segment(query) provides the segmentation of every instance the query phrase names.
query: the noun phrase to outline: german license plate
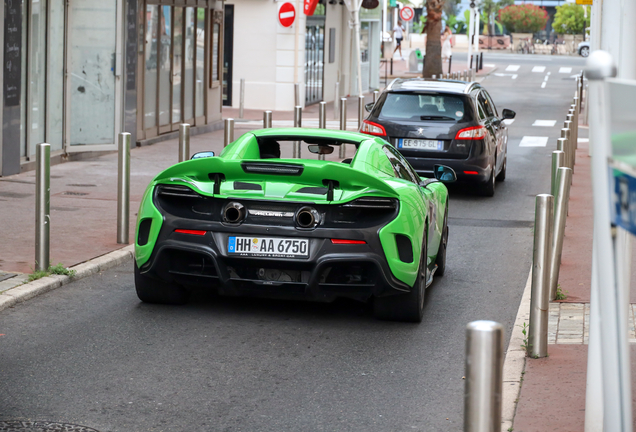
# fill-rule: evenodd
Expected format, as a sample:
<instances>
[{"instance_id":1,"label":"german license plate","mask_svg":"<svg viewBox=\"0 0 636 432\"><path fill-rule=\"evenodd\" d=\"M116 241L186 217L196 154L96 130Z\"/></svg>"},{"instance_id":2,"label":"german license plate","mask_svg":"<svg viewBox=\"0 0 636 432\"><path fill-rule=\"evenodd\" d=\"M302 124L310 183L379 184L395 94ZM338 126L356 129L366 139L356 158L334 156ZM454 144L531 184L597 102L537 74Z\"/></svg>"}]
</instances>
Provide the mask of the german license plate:
<instances>
[{"instance_id":1,"label":"german license plate","mask_svg":"<svg viewBox=\"0 0 636 432\"><path fill-rule=\"evenodd\" d=\"M432 140L410 139L400 139L399 142L398 148L416 149L427 150L435 150L439 151L443 150L443 141L439 140Z\"/></svg>"},{"instance_id":2,"label":"german license plate","mask_svg":"<svg viewBox=\"0 0 636 432\"><path fill-rule=\"evenodd\" d=\"M309 239L296 239L261 237L248 237L230 236L228 239L228 252L231 255L250 256L284 258L305 258L309 256Z\"/></svg>"}]
</instances>

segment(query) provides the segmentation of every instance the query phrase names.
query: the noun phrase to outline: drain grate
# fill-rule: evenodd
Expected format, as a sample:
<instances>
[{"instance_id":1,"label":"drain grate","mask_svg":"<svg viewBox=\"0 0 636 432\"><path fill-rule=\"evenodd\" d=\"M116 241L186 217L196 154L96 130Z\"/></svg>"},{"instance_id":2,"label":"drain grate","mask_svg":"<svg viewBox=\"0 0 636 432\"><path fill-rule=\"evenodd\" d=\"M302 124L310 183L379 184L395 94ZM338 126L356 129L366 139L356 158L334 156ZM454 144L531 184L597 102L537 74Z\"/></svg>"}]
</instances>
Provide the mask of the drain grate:
<instances>
[{"instance_id":1,"label":"drain grate","mask_svg":"<svg viewBox=\"0 0 636 432\"><path fill-rule=\"evenodd\" d=\"M85 196L89 194L84 192L79 192L65 191L67 192L63 192L62 195L75 196Z\"/></svg>"},{"instance_id":2,"label":"drain grate","mask_svg":"<svg viewBox=\"0 0 636 432\"><path fill-rule=\"evenodd\" d=\"M67 186L72 187L95 187L98 185L92 184L67 184Z\"/></svg>"},{"instance_id":3,"label":"drain grate","mask_svg":"<svg viewBox=\"0 0 636 432\"><path fill-rule=\"evenodd\" d=\"M449 217L448 222L450 226L484 227L491 228L534 228L534 221L512 220L481 219L461 218L457 218Z\"/></svg>"},{"instance_id":4,"label":"drain grate","mask_svg":"<svg viewBox=\"0 0 636 432\"><path fill-rule=\"evenodd\" d=\"M99 432L97 430L83 426L70 424L44 421L21 421L17 420L15 421L0 421L0 432Z\"/></svg>"}]
</instances>

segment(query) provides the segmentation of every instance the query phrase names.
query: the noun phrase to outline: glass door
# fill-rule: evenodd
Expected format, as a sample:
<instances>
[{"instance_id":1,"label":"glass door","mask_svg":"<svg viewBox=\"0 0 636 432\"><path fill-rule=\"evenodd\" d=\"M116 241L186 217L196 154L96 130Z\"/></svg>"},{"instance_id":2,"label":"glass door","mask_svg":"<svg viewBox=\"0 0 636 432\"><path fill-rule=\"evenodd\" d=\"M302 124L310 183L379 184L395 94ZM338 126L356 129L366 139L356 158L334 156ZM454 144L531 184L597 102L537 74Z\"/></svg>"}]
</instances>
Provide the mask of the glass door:
<instances>
[{"instance_id":1,"label":"glass door","mask_svg":"<svg viewBox=\"0 0 636 432\"><path fill-rule=\"evenodd\" d=\"M312 22L308 19L306 28L305 41L305 66L304 70L305 76L305 105L309 105L323 100L323 83L324 37L324 22L316 23Z\"/></svg>"},{"instance_id":2,"label":"glass door","mask_svg":"<svg viewBox=\"0 0 636 432\"><path fill-rule=\"evenodd\" d=\"M116 137L120 130L121 104L121 72L123 68L121 52L121 0L84 0L75 2L69 2L67 44L67 118L66 151L111 150L116 149Z\"/></svg>"}]
</instances>

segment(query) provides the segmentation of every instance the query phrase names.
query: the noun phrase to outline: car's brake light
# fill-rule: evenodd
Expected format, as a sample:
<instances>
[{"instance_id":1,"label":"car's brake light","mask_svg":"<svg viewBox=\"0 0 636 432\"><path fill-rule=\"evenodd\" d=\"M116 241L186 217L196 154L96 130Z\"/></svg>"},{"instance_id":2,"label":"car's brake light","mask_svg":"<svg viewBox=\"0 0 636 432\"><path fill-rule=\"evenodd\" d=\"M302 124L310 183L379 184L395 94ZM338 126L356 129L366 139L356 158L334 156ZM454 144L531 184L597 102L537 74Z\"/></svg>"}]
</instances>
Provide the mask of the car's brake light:
<instances>
[{"instance_id":1,"label":"car's brake light","mask_svg":"<svg viewBox=\"0 0 636 432\"><path fill-rule=\"evenodd\" d=\"M186 234L199 235L201 236L206 234L206 231L202 230L197 230L179 229L175 229L175 232L178 233Z\"/></svg>"},{"instance_id":2,"label":"car's brake light","mask_svg":"<svg viewBox=\"0 0 636 432\"><path fill-rule=\"evenodd\" d=\"M471 175L477 175L480 174L476 171L464 171L464 174Z\"/></svg>"},{"instance_id":3,"label":"car's brake light","mask_svg":"<svg viewBox=\"0 0 636 432\"><path fill-rule=\"evenodd\" d=\"M483 126L475 126L473 127L465 128L458 131L456 135L455 139L468 140L478 140L483 139L486 135L486 128Z\"/></svg>"},{"instance_id":4,"label":"car's brake light","mask_svg":"<svg viewBox=\"0 0 636 432\"><path fill-rule=\"evenodd\" d=\"M331 239L332 244L366 244L366 241L362 240L339 239Z\"/></svg>"},{"instance_id":5,"label":"car's brake light","mask_svg":"<svg viewBox=\"0 0 636 432\"><path fill-rule=\"evenodd\" d=\"M363 123L360 129L360 133L378 136L386 136L386 132L384 127L378 124L365 120L363 120Z\"/></svg>"}]
</instances>

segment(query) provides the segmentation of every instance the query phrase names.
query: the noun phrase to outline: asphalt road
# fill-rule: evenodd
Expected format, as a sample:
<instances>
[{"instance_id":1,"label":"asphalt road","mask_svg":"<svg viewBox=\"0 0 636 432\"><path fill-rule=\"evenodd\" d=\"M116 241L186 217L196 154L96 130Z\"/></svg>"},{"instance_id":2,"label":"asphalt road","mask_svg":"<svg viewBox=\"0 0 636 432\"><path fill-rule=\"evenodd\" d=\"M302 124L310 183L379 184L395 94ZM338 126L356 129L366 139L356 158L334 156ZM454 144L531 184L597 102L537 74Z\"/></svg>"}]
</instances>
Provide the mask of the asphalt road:
<instances>
[{"instance_id":1,"label":"asphalt road","mask_svg":"<svg viewBox=\"0 0 636 432\"><path fill-rule=\"evenodd\" d=\"M71 284L0 313L0 364L3 380L0 395L0 420L17 419L47 420L84 425L102 431L462 431L465 324L475 319L490 319L504 323L508 340L531 264L534 196L549 191L550 157L575 88L571 75L580 70L584 60L575 58L486 54L483 62L496 64L502 76L491 75L484 82L499 109L510 108L518 113L509 130L508 170L506 182L497 184L495 198L485 198L458 187L451 188L450 229L447 273L428 290L424 322L419 325L375 321L368 306L342 300L330 305L247 299L231 299L200 295L184 308L140 304L134 292L132 268L129 264ZM547 147L519 147L523 136L548 136ZM554 127L531 126L537 120L557 120ZM562 66L572 67L572 73L558 73ZM544 72L531 72L533 66L546 66ZM510 65L520 65L516 72L504 71Z\"/></svg>"}]
</instances>

